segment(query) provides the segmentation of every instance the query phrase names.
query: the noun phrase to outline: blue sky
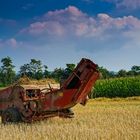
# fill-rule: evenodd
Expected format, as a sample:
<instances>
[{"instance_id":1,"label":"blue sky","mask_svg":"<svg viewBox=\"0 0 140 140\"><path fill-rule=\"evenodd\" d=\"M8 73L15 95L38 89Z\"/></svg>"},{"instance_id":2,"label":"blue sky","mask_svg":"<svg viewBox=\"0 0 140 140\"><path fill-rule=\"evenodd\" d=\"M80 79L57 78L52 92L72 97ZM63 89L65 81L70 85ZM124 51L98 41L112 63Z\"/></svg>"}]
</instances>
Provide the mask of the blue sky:
<instances>
[{"instance_id":1,"label":"blue sky","mask_svg":"<svg viewBox=\"0 0 140 140\"><path fill-rule=\"evenodd\" d=\"M17 71L19 70L19 67L25 63L29 63L30 59L33 58L41 60L44 64L48 65L49 69L52 70L57 67L65 67L65 63L78 63L81 58L84 57L89 58L99 65L104 67L112 71L117 71L121 69L130 69L134 65L140 65L140 13L140 0L68 0L0 0L0 59L4 57L9 56L12 58Z\"/></svg>"}]
</instances>

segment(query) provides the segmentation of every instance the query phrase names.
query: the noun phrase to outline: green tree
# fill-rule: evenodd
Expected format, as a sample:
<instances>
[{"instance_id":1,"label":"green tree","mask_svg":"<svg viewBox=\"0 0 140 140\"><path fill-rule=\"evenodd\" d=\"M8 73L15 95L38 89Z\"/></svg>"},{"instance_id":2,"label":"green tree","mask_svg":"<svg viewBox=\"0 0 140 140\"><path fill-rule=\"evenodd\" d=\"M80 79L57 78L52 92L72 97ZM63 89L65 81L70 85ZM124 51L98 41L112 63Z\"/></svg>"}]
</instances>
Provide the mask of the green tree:
<instances>
[{"instance_id":1,"label":"green tree","mask_svg":"<svg viewBox=\"0 0 140 140\"><path fill-rule=\"evenodd\" d=\"M71 73L72 73L75 68L75 64L66 64L66 67L64 71L62 76L62 80L64 80L68 78Z\"/></svg>"},{"instance_id":2,"label":"green tree","mask_svg":"<svg viewBox=\"0 0 140 140\"><path fill-rule=\"evenodd\" d=\"M20 67L20 71L19 72L21 76L24 75L26 75L31 78L38 79L38 80L42 78L43 78L42 64L40 60L32 59L31 60L29 64L24 64L24 65Z\"/></svg>"},{"instance_id":3,"label":"green tree","mask_svg":"<svg viewBox=\"0 0 140 140\"><path fill-rule=\"evenodd\" d=\"M107 69L102 67L98 67L99 72L100 70L101 75L101 79L103 79L110 78L110 74L108 70Z\"/></svg>"},{"instance_id":4,"label":"green tree","mask_svg":"<svg viewBox=\"0 0 140 140\"><path fill-rule=\"evenodd\" d=\"M6 58L2 58L1 63L2 63L1 70L1 82L5 85L11 84L14 80L16 75L14 69L15 66L14 66L12 61L10 57L4 57Z\"/></svg>"},{"instance_id":5,"label":"green tree","mask_svg":"<svg viewBox=\"0 0 140 140\"><path fill-rule=\"evenodd\" d=\"M66 69L72 72L75 68L75 64L66 64L67 68L66 66Z\"/></svg>"},{"instance_id":6,"label":"green tree","mask_svg":"<svg viewBox=\"0 0 140 140\"><path fill-rule=\"evenodd\" d=\"M40 60L32 59L31 58L30 66L30 70L32 74L32 77L39 80L39 79L43 78L42 64Z\"/></svg>"},{"instance_id":7,"label":"green tree","mask_svg":"<svg viewBox=\"0 0 140 140\"><path fill-rule=\"evenodd\" d=\"M20 67L20 71L19 72L21 76L28 75L26 76L30 77L30 73L29 75L30 69L30 65L28 64L24 64L24 65Z\"/></svg>"},{"instance_id":8,"label":"green tree","mask_svg":"<svg viewBox=\"0 0 140 140\"><path fill-rule=\"evenodd\" d=\"M109 76L110 78L114 78L118 75L115 74L117 73L113 71L109 71Z\"/></svg>"},{"instance_id":9,"label":"green tree","mask_svg":"<svg viewBox=\"0 0 140 140\"><path fill-rule=\"evenodd\" d=\"M117 76L120 77L127 77L127 71L122 69L118 72Z\"/></svg>"},{"instance_id":10,"label":"green tree","mask_svg":"<svg viewBox=\"0 0 140 140\"><path fill-rule=\"evenodd\" d=\"M127 75L130 76L135 76L136 75L134 71L131 70L127 72Z\"/></svg>"},{"instance_id":11,"label":"green tree","mask_svg":"<svg viewBox=\"0 0 140 140\"><path fill-rule=\"evenodd\" d=\"M56 68L56 70L55 68L51 75L53 79L54 78L57 82L61 82L62 76L64 72L64 69L60 68Z\"/></svg>"},{"instance_id":12,"label":"green tree","mask_svg":"<svg viewBox=\"0 0 140 140\"><path fill-rule=\"evenodd\" d=\"M48 66L46 65L44 65L44 70L43 77L46 78L51 78L51 72L48 71Z\"/></svg>"},{"instance_id":13,"label":"green tree","mask_svg":"<svg viewBox=\"0 0 140 140\"><path fill-rule=\"evenodd\" d=\"M140 66L138 66L134 65L133 67L132 65L131 71L133 71L134 75L139 75L140 73Z\"/></svg>"}]
</instances>

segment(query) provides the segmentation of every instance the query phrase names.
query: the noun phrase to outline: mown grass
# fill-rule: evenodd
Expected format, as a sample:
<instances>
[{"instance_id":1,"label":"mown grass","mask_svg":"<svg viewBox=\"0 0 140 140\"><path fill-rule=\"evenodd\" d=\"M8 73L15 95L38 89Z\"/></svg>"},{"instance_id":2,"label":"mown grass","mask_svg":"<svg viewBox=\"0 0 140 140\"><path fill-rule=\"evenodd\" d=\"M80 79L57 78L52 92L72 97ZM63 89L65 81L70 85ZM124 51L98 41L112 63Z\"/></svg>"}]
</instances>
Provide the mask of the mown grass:
<instances>
[{"instance_id":1,"label":"mown grass","mask_svg":"<svg viewBox=\"0 0 140 140\"><path fill-rule=\"evenodd\" d=\"M73 110L75 113L75 118L72 119L52 118L43 121L35 122L31 124L27 124L23 123L19 124L0 125L0 140L12 140L10 139L17 140L139 140L140 138L140 97L135 97L131 98L122 99L118 98L114 99L99 98L94 100L90 100L87 105L83 107L80 105L74 106Z\"/></svg>"}]
</instances>

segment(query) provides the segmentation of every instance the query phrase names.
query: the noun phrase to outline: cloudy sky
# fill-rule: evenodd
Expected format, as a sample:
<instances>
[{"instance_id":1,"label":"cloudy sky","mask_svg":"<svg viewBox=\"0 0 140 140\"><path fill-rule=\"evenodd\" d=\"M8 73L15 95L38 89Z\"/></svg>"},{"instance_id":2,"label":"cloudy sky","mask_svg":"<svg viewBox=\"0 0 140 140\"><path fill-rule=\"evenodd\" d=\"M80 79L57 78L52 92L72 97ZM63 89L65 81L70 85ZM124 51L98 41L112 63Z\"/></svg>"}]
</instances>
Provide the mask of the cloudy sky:
<instances>
[{"instance_id":1,"label":"cloudy sky","mask_svg":"<svg viewBox=\"0 0 140 140\"><path fill-rule=\"evenodd\" d=\"M112 71L117 71L121 69L130 69L134 65L140 65L140 0L0 0L0 59L7 56L10 56L16 66L16 69L18 72L19 66L29 62L31 58L34 58L40 60L45 64L48 65L49 69L52 70L57 67L63 67L64 69L66 63L78 63L83 56L92 60L100 66L102 66Z\"/></svg>"}]
</instances>

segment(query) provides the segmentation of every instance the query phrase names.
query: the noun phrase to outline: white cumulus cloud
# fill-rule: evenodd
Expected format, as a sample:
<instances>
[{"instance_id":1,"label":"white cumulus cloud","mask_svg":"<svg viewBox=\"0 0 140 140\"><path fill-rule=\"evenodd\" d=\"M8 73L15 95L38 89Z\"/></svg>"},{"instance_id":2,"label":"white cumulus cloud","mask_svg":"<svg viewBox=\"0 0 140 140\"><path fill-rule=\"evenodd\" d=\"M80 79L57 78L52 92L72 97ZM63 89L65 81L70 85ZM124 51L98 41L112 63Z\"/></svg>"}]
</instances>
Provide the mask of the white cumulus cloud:
<instances>
[{"instance_id":1,"label":"white cumulus cloud","mask_svg":"<svg viewBox=\"0 0 140 140\"><path fill-rule=\"evenodd\" d=\"M109 2L116 4L116 7L119 8L124 8L122 7L133 10L138 9L140 8L140 0L103 0Z\"/></svg>"},{"instance_id":2,"label":"white cumulus cloud","mask_svg":"<svg viewBox=\"0 0 140 140\"><path fill-rule=\"evenodd\" d=\"M60 10L50 11L37 19L37 21L31 24L27 27L19 31L23 34L25 34L33 36L38 36L43 37L41 36L46 36L46 37L50 35L55 36L70 37L68 36L79 37L88 37L86 38L95 37L108 37L108 36L112 37L112 34L118 35L122 34L122 35L126 32L131 31L140 30L140 20L137 18L133 16L127 16L114 18L104 13L97 14L97 16L95 17L89 16L81 11L76 7L72 6Z\"/></svg>"}]
</instances>

